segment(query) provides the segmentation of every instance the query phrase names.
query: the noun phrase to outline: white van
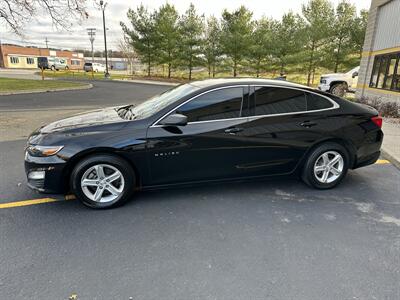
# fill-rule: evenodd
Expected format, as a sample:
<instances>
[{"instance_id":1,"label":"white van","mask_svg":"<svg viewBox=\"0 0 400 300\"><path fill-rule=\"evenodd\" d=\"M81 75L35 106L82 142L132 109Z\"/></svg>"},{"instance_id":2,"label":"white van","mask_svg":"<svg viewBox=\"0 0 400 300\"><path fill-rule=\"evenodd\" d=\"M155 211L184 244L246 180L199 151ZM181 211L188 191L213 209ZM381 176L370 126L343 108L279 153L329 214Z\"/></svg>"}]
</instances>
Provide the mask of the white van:
<instances>
[{"instance_id":1,"label":"white van","mask_svg":"<svg viewBox=\"0 0 400 300\"><path fill-rule=\"evenodd\" d=\"M103 72L103 74L106 70L106 69L105 65L98 63L96 63L86 62L84 66L84 71L89 72L91 72L93 69L93 72Z\"/></svg>"}]
</instances>

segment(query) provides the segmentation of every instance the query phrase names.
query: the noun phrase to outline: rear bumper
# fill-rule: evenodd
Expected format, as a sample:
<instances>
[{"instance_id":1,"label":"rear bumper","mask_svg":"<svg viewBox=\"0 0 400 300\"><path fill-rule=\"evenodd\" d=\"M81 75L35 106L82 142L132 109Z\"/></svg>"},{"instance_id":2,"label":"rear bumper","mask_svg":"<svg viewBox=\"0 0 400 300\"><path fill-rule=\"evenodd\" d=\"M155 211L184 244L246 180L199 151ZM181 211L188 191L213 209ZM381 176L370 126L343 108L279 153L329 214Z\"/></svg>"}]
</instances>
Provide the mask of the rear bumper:
<instances>
[{"instance_id":1,"label":"rear bumper","mask_svg":"<svg viewBox=\"0 0 400 300\"><path fill-rule=\"evenodd\" d=\"M354 164L353 169L359 168L365 166L373 164L379 159L381 152L381 147L383 140L383 134L382 130L378 130L367 133L365 136L364 144L357 150L356 160Z\"/></svg>"},{"instance_id":2,"label":"rear bumper","mask_svg":"<svg viewBox=\"0 0 400 300\"><path fill-rule=\"evenodd\" d=\"M378 151L374 153L373 153L366 157L362 158L362 160L358 160L356 164L353 169L355 169L369 165L371 165L375 163L379 158L382 152Z\"/></svg>"}]
</instances>

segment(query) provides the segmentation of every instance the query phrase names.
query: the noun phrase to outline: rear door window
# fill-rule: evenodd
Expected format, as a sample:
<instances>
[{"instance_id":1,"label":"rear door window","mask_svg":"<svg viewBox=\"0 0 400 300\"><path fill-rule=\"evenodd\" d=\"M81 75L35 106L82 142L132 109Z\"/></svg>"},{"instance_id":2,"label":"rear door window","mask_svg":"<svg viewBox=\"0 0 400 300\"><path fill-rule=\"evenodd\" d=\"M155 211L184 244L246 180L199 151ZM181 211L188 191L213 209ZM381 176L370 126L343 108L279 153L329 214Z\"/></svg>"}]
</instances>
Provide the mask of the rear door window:
<instances>
[{"instance_id":1,"label":"rear door window","mask_svg":"<svg viewBox=\"0 0 400 300\"><path fill-rule=\"evenodd\" d=\"M316 94L310 93L306 93L307 103L307 111L319 110L324 109L332 108L334 104L327 99L326 98Z\"/></svg>"},{"instance_id":2,"label":"rear door window","mask_svg":"<svg viewBox=\"0 0 400 300\"><path fill-rule=\"evenodd\" d=\"M254 92L255 108L255 116L264 115L269 115L289 113L299 112L303 112L307 110L307 104L305 94L304 92L300 90L278 87L256 87Z\"/></svg>"}]
</instances>

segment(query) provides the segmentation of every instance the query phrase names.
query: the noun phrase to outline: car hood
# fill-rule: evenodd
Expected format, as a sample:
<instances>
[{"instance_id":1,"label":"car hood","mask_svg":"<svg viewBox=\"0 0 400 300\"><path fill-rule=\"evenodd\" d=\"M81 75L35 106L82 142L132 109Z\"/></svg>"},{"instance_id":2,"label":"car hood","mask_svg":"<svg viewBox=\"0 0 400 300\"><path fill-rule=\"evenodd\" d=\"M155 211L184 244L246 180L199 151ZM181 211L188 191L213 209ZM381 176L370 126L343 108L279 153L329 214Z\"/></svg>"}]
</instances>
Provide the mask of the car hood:
<instances>
[{"instance_id":1,"label":"car hood","mask_svg":"<svg viewBox=\"0 0 400 300\"><path fill-rule=\"evenodd\" d=\"M344 73L332 73L328 74L322 74L321 77L344 77L348 76Z\"/></svg>"},{"instance_id":2,"label":"car hood","mask_svg":"<svg viewBox=\"0 0 400 300\"><path fill-rule=\"evenodd\" d=\"M40 133L48 133L84 127L114 123L124 121L118 114L116 110L119 107L109 107L111 108L106 108L92 111L84 113L78 114L74 116L59 120L44 126L39 129Z\"/></svg>"}]
</instances>

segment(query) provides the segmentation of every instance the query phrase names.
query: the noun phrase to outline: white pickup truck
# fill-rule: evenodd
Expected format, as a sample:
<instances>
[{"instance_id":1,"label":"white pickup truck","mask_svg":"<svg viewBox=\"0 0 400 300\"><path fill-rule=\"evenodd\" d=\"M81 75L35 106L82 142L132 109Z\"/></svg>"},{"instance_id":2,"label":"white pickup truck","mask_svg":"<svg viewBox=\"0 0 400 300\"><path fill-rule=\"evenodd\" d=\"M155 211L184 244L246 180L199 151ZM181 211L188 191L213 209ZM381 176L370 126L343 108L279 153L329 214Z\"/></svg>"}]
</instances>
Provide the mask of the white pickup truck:
<instances>
[{"instance_id":1,"label":"white pickup truck","mask_svg":"<svg viewBox=\"0 0 400 300\"><path fill-rule=\"evenodd\" d=\"M325 74L321 75L320 82L318 89L322 91L328 92L334 95L342 97L349 91L354 92L356 88L358 79L359 66L354 68L346 73L339 73Z\"/></svg>"}]
</instances>

